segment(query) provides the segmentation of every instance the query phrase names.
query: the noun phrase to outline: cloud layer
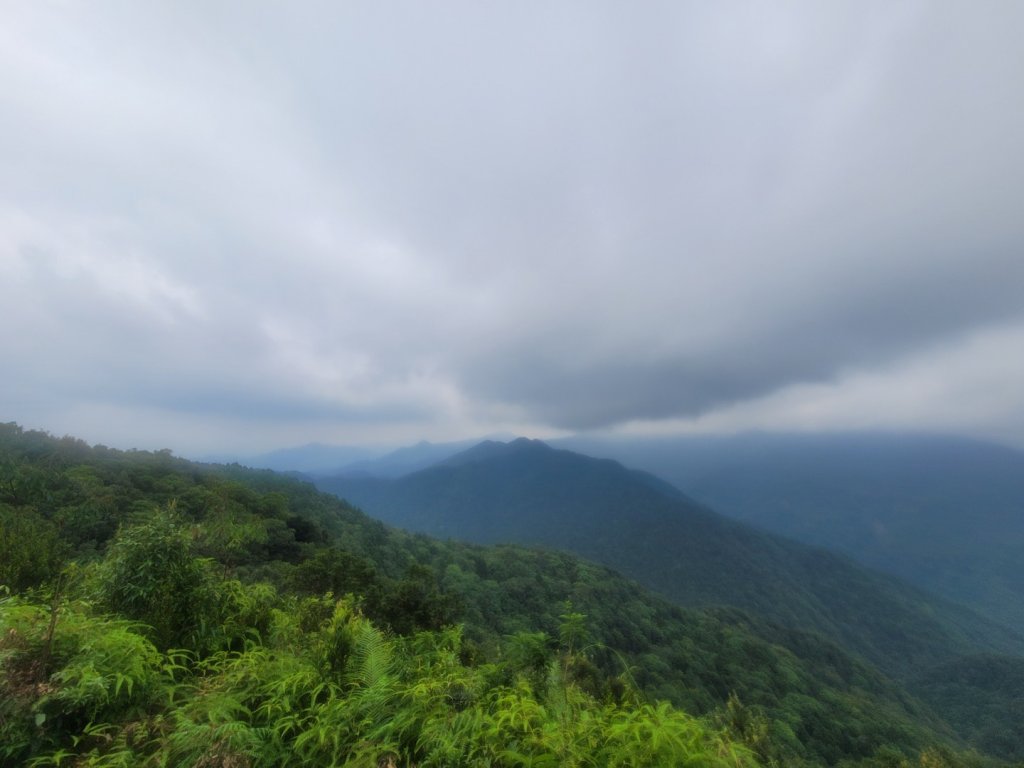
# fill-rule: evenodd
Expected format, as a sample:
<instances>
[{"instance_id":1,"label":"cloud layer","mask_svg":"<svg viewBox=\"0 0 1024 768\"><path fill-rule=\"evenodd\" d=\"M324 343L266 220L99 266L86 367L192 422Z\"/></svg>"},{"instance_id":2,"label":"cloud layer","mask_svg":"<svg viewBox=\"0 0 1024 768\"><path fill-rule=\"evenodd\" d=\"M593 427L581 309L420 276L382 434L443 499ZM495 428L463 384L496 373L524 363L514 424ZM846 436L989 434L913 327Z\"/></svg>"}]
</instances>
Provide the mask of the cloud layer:
<instances>
[{"instance_id":1,"label":"cloud layer","mask_svg":"<svg viewBox=\"0 0 1024 768\"><path fill-rule=\"evenodd\" d=\"M1024 10L1016 4L843 3L447 4L443 10L421 3L169 4L164 7L26 2L9 8L0 31L0 294L3 418L117 444L168 445L186 451L261 448L310 440L356 442L458 437L499 428L538 433L582 429L907 426L966 431L1024 443L1024 372L1018 364L1024 332L1024 100L1020 99Z\"/></svg>"}]
</instances>

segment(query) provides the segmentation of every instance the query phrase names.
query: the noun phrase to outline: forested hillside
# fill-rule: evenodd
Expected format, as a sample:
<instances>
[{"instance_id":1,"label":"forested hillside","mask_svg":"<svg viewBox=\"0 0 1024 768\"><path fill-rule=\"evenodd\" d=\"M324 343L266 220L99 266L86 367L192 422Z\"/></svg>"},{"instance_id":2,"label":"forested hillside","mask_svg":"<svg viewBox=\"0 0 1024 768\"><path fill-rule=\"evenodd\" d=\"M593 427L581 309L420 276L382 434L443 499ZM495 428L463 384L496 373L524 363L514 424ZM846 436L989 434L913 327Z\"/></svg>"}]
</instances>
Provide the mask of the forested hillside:
<instances>
[{"instance_id":1,"label":"forested hillside","mask_svg":"<svg viewBox=\"0 0 1024 768\"><path fill-rule=\"evenodd\" d=\"M686 611L669 605L606 569L558 553L444 543L390 529L306 484L264 472L192 464L164 453L120 452L5 426L0 429L0 580L6 592L0 607L0 757L7 765L611 765L742 764L981 765L984 759L954 752L964 744L926 707L870 668L821 638L763 623L735 611Z\"/></svg>"},{"instance_id":2,"label":"forested hillside","mask_svg":"<svg viewBox=\"0 0 1024 768\"><path fill-rule=\"evenodd\" d=\"M862 563L895 574L934 593L965 604L1002 623L1024 632L1024 452L999 445L952 436L864 434L820 435L752 435L611 441L572 439L565 445L592 455L606 456L657 473L723 514L796 539L846 553Z\"/></svg>"},{"instance_id":3,"label":"forested hillside","mask_svg":"<svg viewBox=\"0 0 1024 768\"><path fill-rule=\"evenodd\" d=\"M967 610L827 552L755 530L714 513L650 475L627 470L618 463L555 449L536 441L519 440L508 444L487 442L422 471L396 479L354 478L319 479L318 486L347 498L389 523L433 535L483 543L511 542L558 547L609 565L684 606L730 604L788 626L820 632L877 664L894 676L906 677L962 655L979 652L1023 654L1024 638Z\"/></svg>"},{"instance_id":4,"label":"forested hillside","mask_svg":"<svg viewBox=\"0 0 1024 768\"><path fill-rule=\"evenodd\" d=\"M1003 654L1007 664L1020 663L1021 637L963 608L888 577L865 570L845 558L760 532L712 513L653 476L627 470L619 464L551 448L534 440L509 443L485 443L425 470L396 479L352 478L320 479L320 486L350 497L381 518L414 530L484 542L512 541L563 548L613 566L682 605L729 604L784 625L818 632L868 659L927 699L965 736L986 744L1024 743L1016 710L1024 704L1024 691L1009 709L999 709L1007 694L989 677L974 674L970 686L918 689L919 681L932 679L935 668L954 662L967 669L983 654ZM1005 735L997 738L969 725L960 703L965 697L984 704L988 713L1001 712L993 729Z\"/></svg>"}]
</instances>

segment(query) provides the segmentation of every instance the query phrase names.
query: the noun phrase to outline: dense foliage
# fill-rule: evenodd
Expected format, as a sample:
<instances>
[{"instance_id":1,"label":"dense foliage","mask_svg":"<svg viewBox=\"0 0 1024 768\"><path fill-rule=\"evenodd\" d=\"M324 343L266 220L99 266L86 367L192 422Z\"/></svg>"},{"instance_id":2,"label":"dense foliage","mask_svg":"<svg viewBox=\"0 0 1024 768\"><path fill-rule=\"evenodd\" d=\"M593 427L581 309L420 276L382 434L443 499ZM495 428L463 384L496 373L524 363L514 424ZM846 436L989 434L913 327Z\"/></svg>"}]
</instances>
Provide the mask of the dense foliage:
<instances>
[{"instance_id":1,"label":"dense foliage","mask_svg":"<svg viewBox=\"0 0 1024 768\"><path fill-rule=\"evenodd\" d=\"M220 582L226 593L218 606L207 605L221 619L234 620L230 630L195 631L188 649L160 649L148 627L100 615L87 603L59 601L49 608L9 597L0 605L3 700L0 704L0 756L6 764L59 765L287 766L520 766L755 765L750 752L713 728L665 704L651 705L632 700L600 701L575 680L575 668L582 658L568 645L541 659L512 655L507 663L466 666L458 628L403 637L385 634L360 614L351 601L320 598L284 599L271 588ZM243 616L264 624L265 636L238 620Z\"/></svg>"},{"instance_id":2,"label":"dense foliage","mask_svg":"<svg viewBox=\"0 0 1024 768\"><path fill-rule=\"evenodd\" d=\"M0 599L0 760L9 765L702 765L788 764L982 765L983 759L949 751L956 740L928 710L873 670L820 638L766 624L734 611L700 612L676 609L603 568L557 553L451 544L394 531L301 482L237 467L207 467L173 458L168 453L120 452L3 425L0 429L0 575L8 595Z\"/></svg>"}]
</instances>

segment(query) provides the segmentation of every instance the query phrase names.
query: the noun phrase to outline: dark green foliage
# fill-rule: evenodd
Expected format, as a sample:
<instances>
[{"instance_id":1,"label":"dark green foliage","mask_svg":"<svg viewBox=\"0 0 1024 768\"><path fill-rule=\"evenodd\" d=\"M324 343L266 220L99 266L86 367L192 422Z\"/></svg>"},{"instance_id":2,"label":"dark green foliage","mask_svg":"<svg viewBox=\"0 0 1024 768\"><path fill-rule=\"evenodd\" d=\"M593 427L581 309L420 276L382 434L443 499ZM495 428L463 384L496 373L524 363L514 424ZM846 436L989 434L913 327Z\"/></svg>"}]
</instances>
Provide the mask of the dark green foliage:
<instances>
[{"instance_id":1,"label":"dark green foliage","mask_svg":"<svg viewBox=\"0 0 1024 768\"><path fill-rule=\"evenodd\" d=\"M30 506L16 508L0 502L0 583L19 590L50 581L56 576L61 562L64 558L66 548L60 539L57 527Z\"/></svg>"},{"instance_id":2,"label":"dark green foliage","mask_svg":"<svg viewBox=\"0 0 1024 768\"><path fill-rule=\"evenodd\" d=\"M915 682L915 688L926 702L930 702L958 723L970 743L988 748L1011 759L1024 762L1024 666L1024 660L987 655L959 659L936 668Z\"/></svg>"},{"instance_id":3,"label":"dark green foliage","mask_svg":"<svg viewBox=\"0 0 1024 768\"><path fill-rule=\"evenodd\" d=\"M361 595L374 594L379 588L379 582L374 566L366 559L337 548L323 548L299 564L292 573L289 585L298 592L317 594L329 592L339 595L354 593Z\"/></svg>"},{"instance_id":4,"label":"dark green foliage","mask_svg":"<svg viewBox=\"0 0 1024 768\"><path fill-rule=\"evenodd\" d=\"M455 621L457 614L457 601L452 596L442 593L432 569L420 564L410 566L403 578L395 583L383 596L379 610L380 618L397 633L408 634L418 629L438 629Z\"/></svg>"},{"instance_id":5,"label":"dark green foliage","mask_svg":"<svg viewBox=\"0 0 1024 768\"><path fill-rule=\"evenodd\" d=\"M140 622L152 629L152 637L159 647L195 645L197 640L217 617L217 594L208 562L195 557L189 535L174 513L156 509L142 523L123 529L114 540L95 578L101 604L110 611Z\"/></svg>"}]
</instances>

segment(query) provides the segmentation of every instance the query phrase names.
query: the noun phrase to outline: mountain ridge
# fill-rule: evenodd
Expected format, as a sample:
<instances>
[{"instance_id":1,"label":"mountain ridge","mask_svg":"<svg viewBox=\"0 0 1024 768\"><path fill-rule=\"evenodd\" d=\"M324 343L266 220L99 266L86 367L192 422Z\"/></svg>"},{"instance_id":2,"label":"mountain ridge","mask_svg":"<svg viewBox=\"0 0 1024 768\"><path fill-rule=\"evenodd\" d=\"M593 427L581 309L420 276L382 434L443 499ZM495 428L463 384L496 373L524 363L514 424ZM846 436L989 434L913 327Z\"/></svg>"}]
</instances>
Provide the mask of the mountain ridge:
<instances>
[{"instance_id":1,"label":"mountain ridge","mask_svg":"<svg viewBox=\"0 0 1024 768\"><path fill-rule=\"evenodd\" d=\"M917 659L911 666L941 662L972 651L1022 653L1024 641L1018 634L892 578L864 570L848 558L767 534L721 516L680 494L673 497L614 460L587 457L540 443L517 441L513 444L483 444L429 468L395 479L319 479L318 487L344 496L387 522L429 534L485 543L512 542L565 549L610 565L682 605L731 604L787 625L823 632L895 674L906 674L907 658ZM906 659L885 646L886 633L901 634L881 620L878 614L915 615L914 626L929 628L903 637Z\"/></svg>"},{"instance_id":2,"label":"mountain ridge","mask_svg":"<svg viewBox=\"0 0 1024 768\"><path fill-rule=\"evenodd\" d=\"M943 597L969 606L990 618L1024 633L1024 452L1010 446L954 436L878 433L795 435L762 433L731 436L624 440L568 439L558 443L655 472L721 513L775 533L846 554L868 567L887 572Z\"/></svg>"}]
</instances>

